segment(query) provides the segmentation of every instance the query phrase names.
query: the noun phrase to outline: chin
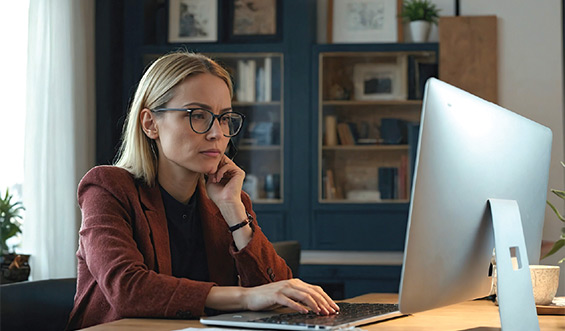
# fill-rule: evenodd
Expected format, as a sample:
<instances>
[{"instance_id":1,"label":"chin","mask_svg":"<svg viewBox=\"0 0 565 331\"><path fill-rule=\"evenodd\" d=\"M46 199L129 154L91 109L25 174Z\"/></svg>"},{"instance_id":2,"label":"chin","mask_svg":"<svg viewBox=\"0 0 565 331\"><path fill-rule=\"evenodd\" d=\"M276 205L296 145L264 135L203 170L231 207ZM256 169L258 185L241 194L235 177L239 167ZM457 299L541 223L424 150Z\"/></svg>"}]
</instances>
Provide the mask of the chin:
<instances>
[{"instance_id":1,"label":"chin","mask_svg":"<svg viewBox=\"0 0 565 331\"><path fill-rule=\"evenodd\" d=\"M217 172L218 168L218 166L216 165L213 166L204 168L203 171L204 174L213 174Z\"/></svg>"}]
</instances>

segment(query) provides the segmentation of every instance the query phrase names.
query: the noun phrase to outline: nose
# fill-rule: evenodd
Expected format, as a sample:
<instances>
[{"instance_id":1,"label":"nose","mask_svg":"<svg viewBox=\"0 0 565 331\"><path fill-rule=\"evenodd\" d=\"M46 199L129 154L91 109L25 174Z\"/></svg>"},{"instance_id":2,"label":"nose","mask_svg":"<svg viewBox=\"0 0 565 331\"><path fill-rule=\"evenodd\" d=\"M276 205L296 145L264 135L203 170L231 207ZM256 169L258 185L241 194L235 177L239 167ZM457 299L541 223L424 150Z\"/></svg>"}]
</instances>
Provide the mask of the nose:
<instances>
[{"instance_id":1,"label":"nose","mask_svg":"<svg viewBox=\"0 0 565 331\"><path fill-rule=\"evenodd\" d=\"M219 119L215 118L212 121L212 125L209 131L206 133L207 139L217 139L223 136L223 132L221 127L220 124Z\"/></svg>"}]
</instances>

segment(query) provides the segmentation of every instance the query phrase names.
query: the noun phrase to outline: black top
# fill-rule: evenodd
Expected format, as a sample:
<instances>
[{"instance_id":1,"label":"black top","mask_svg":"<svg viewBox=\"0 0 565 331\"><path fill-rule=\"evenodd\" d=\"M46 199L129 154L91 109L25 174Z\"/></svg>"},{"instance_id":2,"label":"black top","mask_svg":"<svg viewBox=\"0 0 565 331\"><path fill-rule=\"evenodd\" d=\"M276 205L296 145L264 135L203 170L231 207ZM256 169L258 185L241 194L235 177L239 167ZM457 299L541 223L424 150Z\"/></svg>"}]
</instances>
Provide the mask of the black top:
<instances>
[{"instance_id":1,"label":"black top","mask_svg":"<svg viewBox=\"0 0 565 331\"><path fill-rule=\"evenodd\" d=\"M171 253L172 275L176 277L202 281L209 281L209 275L201 219L197 207L197 194L194 194L186 205L178 201L174 198L163 188L159 186L163 200L167 221Z\"/></svg>"}]
</instances>

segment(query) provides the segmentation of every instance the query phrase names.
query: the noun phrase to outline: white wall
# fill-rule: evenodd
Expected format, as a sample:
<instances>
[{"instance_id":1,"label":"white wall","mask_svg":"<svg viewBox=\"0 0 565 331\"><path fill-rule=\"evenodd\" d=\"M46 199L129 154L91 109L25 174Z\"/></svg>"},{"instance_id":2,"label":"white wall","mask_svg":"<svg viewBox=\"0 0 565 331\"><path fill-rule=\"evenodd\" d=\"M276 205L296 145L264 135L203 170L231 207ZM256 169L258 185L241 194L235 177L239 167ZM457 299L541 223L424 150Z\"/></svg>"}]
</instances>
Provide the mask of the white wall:
<instances>
[{"instance_id":1,"label":"white wall","mask_svg":"<svg viewBox=\"0 0 565 331\"><path fill-rule=\"evenodd\" d=\"M560 161L565 161L564 149L563 65L562 2L557 0L546 1L486 0L461 1L460 15L496 15L498 19L499 61L499 104L504 107L551 128L554 134L549 182L549 188L565 189L565 169L560 165ZM544 239L554 241L558 239L562 225L550 208L547 208L543 235ZM544 264L554 264L565 255L563 248L559 253L540 262ZM565 295L565 269L562 265L560 281L559 295ZM453 14L453 5L448 13L448 7L454 1L436 0L437 6L446 7L445 14ZM549 200L556 203L561 212L565 210L563 201L550 195Z\"/></svg>"}]
</instances>

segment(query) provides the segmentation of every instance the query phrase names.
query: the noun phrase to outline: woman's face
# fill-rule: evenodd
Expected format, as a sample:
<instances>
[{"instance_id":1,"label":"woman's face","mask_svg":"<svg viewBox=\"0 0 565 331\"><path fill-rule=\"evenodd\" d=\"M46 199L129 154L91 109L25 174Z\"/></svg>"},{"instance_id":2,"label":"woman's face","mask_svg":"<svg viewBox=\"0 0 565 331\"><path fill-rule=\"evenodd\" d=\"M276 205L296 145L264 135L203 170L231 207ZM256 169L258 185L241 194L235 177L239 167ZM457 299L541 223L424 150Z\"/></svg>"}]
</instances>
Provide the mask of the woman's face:
<instances>
[{"instance_id":1,"label":"woman's face","mask_svg":"<svg viewBox=\"0 0 565 331\"><path fill-rule=\"evenodd\" d=\"M155 126L158 133L157 143L159 152L159 172L168 171L181 174L190 173L201 173L208 174L215 173L230 138L224 136L217 119L214 119L213 124L209 131L203 134L195 133L190 126L189 113L180 111L167 111L155 117ZM220 114L231 110L231 99L228 87L222 79L209 73L205 73L189 77L175 87L173 92L174 96L164 107L169 108L201 108L209 110L215 114Z\"/></svg>"}]
</instances>

